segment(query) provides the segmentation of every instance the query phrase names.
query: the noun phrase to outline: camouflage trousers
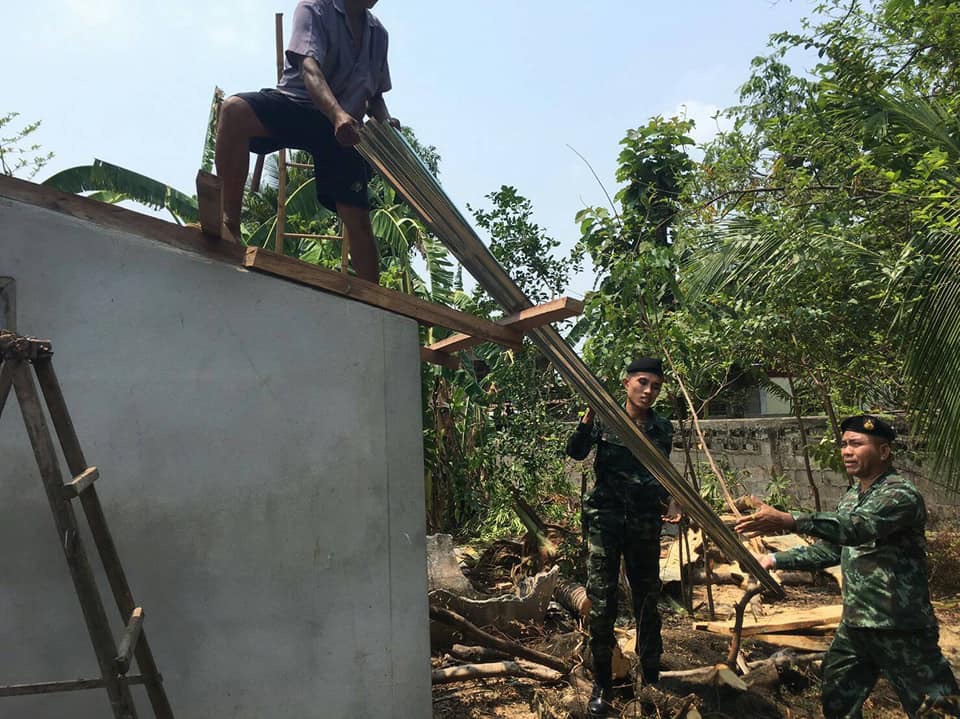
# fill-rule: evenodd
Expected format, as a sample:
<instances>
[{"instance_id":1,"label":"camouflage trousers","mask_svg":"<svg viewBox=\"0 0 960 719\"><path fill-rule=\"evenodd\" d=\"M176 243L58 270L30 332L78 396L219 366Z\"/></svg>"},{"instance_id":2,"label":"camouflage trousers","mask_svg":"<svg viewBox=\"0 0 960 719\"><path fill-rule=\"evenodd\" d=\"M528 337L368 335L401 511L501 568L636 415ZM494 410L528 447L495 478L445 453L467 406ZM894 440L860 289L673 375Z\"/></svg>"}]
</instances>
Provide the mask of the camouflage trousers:
<instances>
[{"instance_id":1,"label":"camouflage trousers","mask_svg":"<svg viewBox=\"0 0 960 719\"><path fill-rule=\"evenodd\" d=\"M937 627L909 630L880 629L849 627L842 622L823 662L823 684L822 705L825 719L860 719L863 704L881 674L891 683L910 718L916 717L926 695L934 701L958 693L958 686L951 670L939 649Z\"/></svg>"},{"instance_id":2,"label":"camouflage trousers","mask_svg":"<svg viewBox=\"0 0 960 719\"><path fill-rule=\"evenodd\" d=\"M610 667L614 642L614 627L617 615L620 562L622 556L633 598L633 608L637 626L636 651L643 667L658 667L662 653L661 622L657 607L660 590L659 568L661 519L657 516L630 516L623 510L591 507L584 505L584 517L589 547L587 592L592 604L590 615L590 647L593 658L595 680L601 683L610 683Z\"/></svg>"}]
</instances>

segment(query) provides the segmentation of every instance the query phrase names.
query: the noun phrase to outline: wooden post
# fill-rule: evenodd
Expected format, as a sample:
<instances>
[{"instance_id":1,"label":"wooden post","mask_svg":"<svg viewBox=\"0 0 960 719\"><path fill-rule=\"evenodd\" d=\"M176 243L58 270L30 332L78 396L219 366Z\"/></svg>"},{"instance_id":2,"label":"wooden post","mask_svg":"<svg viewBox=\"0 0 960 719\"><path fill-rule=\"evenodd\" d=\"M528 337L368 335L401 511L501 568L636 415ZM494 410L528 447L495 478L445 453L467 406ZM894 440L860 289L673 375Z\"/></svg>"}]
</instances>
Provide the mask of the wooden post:
<instances>
[{"instance_id":1,"label":"wooden post","mask_svg":"<svg viewBox=\"0 0 960 719\"><path fill-rule=\"evenodd\" d=\"M279 254L284 254L284 240L286 207L286 183L287 179L286 158L286 151L281 147L278 151L278 199L275 244L275 251ZM278 82L282 79L284 65L283 34L283 13L275 13L277 77Z\"/></svg>"},{"instance_id":2,"label":"wooden post","mask_svg":"<svg viewBox=\"0 0 960 719\"><path fill-rule=\"evenodd\" d=\"M709 550L708 538L704 532L702 548L703 547L704 562L705 582L709 616L710 621L715 621L716 617L713 593L713 574Z\"/></svg>"}]
</instances>

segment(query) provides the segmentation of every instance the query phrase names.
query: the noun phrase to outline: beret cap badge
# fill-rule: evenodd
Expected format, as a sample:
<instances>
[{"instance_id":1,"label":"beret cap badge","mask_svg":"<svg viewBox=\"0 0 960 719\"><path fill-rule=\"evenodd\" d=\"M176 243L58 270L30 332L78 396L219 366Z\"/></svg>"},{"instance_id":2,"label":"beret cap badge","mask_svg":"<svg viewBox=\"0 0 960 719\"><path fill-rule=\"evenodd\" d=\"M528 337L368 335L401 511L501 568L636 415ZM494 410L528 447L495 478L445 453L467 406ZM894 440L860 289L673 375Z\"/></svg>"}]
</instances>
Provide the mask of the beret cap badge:
<instances>
[{"instance_id":1,"label":"beret cap badge","mask_svg":"<svg viewBox=\"0 0 960 719\"><path fill-rule=\"evenodd\" d=\"M867 431L871 431L875 429L875 425L873 421L871 419L867 419L863 422L863 426Z\"/></svg>"}]
</instances>

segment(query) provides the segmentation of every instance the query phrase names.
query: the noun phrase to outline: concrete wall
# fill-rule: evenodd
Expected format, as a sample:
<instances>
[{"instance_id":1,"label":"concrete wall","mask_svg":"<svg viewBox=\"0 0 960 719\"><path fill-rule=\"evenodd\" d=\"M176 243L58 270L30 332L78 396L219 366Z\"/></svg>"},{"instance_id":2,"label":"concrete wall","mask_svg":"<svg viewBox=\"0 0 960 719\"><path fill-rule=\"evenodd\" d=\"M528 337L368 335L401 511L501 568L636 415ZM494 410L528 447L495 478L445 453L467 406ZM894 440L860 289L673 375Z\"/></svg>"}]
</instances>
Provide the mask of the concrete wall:
<instances>
[{"instance_id":1,"label":"concrete wall","mask_svg":"<svg viewBox=\"0 0 960 719\"><path fill-rule=\"evenodd\" d=\"M420 396L417 326L408 319L114 229L0 196L0 276L15 277L18 330L54 341L54 362L88 461L100 468L99 492L137 601L145 608L145 626L178 719L245 718L429 717L430 707ZM95 677L97 668L16 402L11 402L0 419L0 638L0 684ZM0 699L0 717L104 717L110 715L105 692ZM123 625L102 580L105 604L119 636ZM142 688L133 688L141 717L151 715Z\"/></svg>"},{"instance_id":2,"label":"concrete wall","mask_svg":"<svg viewBox=\"0 0 960 719\"><path fill-rule=\"evenodd\" d=\"M742 482L742 489L762 497L767 494L771 480L775 477L786 477L791 494L802 507L812 509L814 505L803 457L803 446L796 420L791 418L757 418L702 420L701 424L710 451L729 471L733 478ZM929 481L924 475L923 468L911 461L914 447L911 437L902 435L895 446L897 468L916 483L925 498L932 524L939 520L960 520L960 497ZM811 457L814 481L819 489L823 511L832 511L848 486L847 476L820 468ZM805 417L804 422L810 444L816 444L827 433L827 419L823 417ZM684 457L680 433L676 432L672 461L679 470L683 470ZM704 453L695 448L691 459L696 463L707 461Z\"/></svg>"}]
</instances>

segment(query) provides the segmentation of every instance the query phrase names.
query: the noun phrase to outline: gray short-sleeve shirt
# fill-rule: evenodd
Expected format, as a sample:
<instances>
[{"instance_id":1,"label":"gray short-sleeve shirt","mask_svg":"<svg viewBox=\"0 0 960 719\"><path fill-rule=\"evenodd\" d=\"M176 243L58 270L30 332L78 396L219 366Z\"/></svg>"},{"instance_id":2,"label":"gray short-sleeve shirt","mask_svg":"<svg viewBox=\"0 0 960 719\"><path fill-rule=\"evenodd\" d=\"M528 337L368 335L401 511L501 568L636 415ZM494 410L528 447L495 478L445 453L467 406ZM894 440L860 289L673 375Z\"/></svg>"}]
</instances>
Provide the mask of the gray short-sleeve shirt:
<instances>
[{"instance_id":1,"label":"gray short-sleeve shirt","mask_svg":"<svg viewBox=\"0 0 960 719\"><path fill-rule=\"evenodd\" d=\"M300 103L313 104L299 68L300 58L310 57L317 61L331 90L344 110L358 120L362 120L369 100L391 88L390 74L387 60L388 36L386 29L369 10L365 11L362 44L357 49L342 0L300 0L294 12L292 32L286 55L283 74L277 89Z\"/></svg>"}]
</instances>

